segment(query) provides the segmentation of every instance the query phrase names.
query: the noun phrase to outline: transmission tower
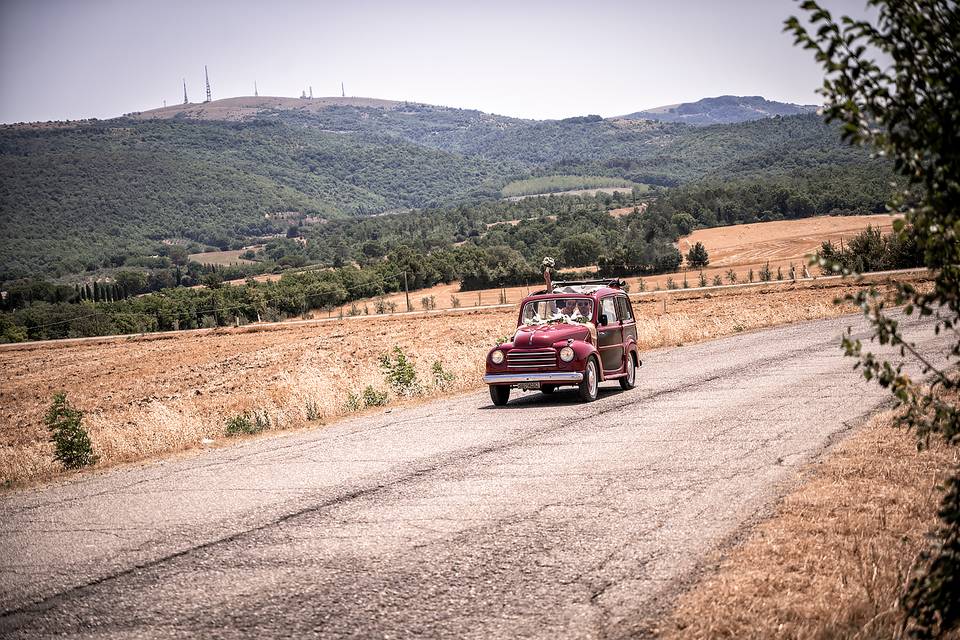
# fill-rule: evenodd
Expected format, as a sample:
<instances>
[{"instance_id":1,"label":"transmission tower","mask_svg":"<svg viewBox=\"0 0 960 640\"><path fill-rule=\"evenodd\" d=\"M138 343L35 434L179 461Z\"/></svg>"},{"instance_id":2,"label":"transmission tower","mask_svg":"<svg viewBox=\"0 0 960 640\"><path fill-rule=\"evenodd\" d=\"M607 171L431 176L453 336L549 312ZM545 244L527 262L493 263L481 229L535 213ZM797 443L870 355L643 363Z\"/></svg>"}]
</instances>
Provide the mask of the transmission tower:
<instances>
[{"instance_id":1,"label":"transmission tower","mask_svg":"<svg viewBox=\"0 0 960 640\"><path fill-rule=\"evenodd\" d=\"M259 94L258 93L257 83L255 80L254 85L255 90L254 93L255 97L258 97Z\"/></svg>"},{"instance_id":2,"label":"transmission tower","mask_svg":"<svg viewBox=\"0 0 960 640\"><path fill-rule=\"evenodd\" d=\"M341 83L342 97L345 97L345 91L344 84L343 82Z\"/></svg>"},{"instance_id":3,"label":"transmission tower","mask_svg":"<svg viewBox=\"0 0 960 640\"><path fill-rule=\"evenodd\" d=\"M211 88L210 89L209 77L206 64L205 66L206 91L206 98L205 102L209 103L212 101Z\"/></svg>"},{"instance_id":4,"label":"transmission tower","mask_svg":"<svg viewBox=\"0 0 960 640\"><path fill-rule=\"evenodd\" d=\"M311 100L313 99L313 95L312 86L310 86L309 89L309 97Z\"/></svg>"},{"instance_id":5,"label":"transmission tower","mask_svg":"<svg viewBox=\"0 0 960 640\"><path fill-rule=\"evenodd\" d=\"M183 103L184 105L189 104L187 93L187 87L186 89L185 79L183 79L184 100Z\"/></svg>"}]
</instances>

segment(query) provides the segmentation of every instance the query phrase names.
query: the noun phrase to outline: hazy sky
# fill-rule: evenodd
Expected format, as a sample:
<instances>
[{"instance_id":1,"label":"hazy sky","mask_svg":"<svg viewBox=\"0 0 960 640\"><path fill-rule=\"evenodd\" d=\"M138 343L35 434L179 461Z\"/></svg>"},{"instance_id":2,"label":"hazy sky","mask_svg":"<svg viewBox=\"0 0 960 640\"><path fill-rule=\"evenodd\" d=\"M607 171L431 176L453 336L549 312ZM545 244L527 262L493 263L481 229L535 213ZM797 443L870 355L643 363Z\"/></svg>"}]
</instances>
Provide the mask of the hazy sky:
<instances>
[{"instance_id":1,"label":"hazy sky","mask_svg":"<svg viewBox=\"0 0 960 640\"><path fill-rule=\"evenodd\" d=\"M252 94L255 79L262 95L297 96L311 84L315 96L339 95L341 80L348 95L416 101L530 118L558 118L591 113L612 116L661 105L725 94L759 95L786 102L819 103L815 90L823 78L810 53L794 47L782 28L783 19L799 10L791 0L637 1L542 2L366 1L337 2L165 0L0 0L0 122L108 117L182 102L181 79L185 77L191 102L204 99L203 65L208 64L214 99ZM864 0L826 0L825 6L853 15L863 15Z\"/></svg>"}]
</instances>

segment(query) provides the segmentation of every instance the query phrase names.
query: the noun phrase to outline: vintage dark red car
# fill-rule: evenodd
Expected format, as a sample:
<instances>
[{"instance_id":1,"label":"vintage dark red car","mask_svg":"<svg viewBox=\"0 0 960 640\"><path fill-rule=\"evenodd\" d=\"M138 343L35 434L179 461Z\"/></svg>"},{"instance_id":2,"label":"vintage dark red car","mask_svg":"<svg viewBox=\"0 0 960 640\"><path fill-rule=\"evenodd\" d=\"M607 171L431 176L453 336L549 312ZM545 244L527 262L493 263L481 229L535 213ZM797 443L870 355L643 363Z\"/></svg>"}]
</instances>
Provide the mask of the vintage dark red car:
<instances>
[{"instance_id":1,"label":"vintage dark red car","mask_svg":"<svg viewBox=\"0 0 960 640\"><path fill-rule=\"evenodd\" d=\"M599 382L617 379L624 390L635 387L636 370L641 364L636 342L637 332L635 317L622 280L555 282L551 287L528 296L521 302L517 329L512 339L496 346L487 355L484 382L488 384L491 398L496 406L503 406L508 402L512 388L538 389L547 395L562 386L577 386L581 399L588 402L597 399Z\"/></svg>"}]
</instances>

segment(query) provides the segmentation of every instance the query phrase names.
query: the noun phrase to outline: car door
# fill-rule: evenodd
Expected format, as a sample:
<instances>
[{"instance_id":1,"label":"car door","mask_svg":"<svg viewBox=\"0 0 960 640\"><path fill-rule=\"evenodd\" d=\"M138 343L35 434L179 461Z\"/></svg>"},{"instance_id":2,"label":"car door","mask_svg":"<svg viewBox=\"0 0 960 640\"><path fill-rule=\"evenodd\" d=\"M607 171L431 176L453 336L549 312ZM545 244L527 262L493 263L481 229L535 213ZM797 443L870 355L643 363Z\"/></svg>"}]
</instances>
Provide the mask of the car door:
<instances>
[{"instance_id":1,"label":"car door","mask_svg":"<svg viewBox=\"0 0 960 640\"><path fill-rule=\"evenodd\" d=\"M629 343L636 343L637 333L637 327L636 322L631 305L627 296L618 296L619 316L621 321L622 333L622 340L625 351L629 348Z\"/></svg>"},{"instance_id":2,"label":"car door","mask_svg":"<svg viewBox=\"0 0 960 640\"><path fill-rule=\"evenodd\" d=\"M623 334L618 311L616 296L601 298L600 315L606 317L607 323L598 325L598 348L600 352L603 370L605 374L620 373L623 369L624 356L623 341Z\"/></svg>"}]
</instances>

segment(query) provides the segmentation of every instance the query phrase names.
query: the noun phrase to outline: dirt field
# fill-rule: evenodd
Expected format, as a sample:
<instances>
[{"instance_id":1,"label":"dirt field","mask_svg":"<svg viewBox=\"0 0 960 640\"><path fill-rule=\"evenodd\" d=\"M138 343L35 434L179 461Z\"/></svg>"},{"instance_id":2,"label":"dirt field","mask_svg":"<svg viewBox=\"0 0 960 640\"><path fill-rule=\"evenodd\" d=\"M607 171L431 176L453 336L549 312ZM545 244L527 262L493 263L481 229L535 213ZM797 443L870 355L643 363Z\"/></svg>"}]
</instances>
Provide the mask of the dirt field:
<instances>
[{"instance_id":1,"label":"dirt field","mask_svg":"<svg viewBox=\"0 0 960 640\"><path fill-rule=\"evenodd\" d=\"M893 413L875 415L868 425L837 446L825 459L808 467L806 482L782 500L774 517L758 526L738 547L717 554L712 562L715 568L678 601L675 612L658 635L667 639L758 638L895 638L902 618L896 604L918 552L925 545L925 535L935 528L941 494L937 487L960 460L960 450L940 444L918 454L914 434L892 427Z\"/></svg>"},{"instance_id":2,"label":"dirt field","mask_svg":"<svg viewBox=\"0 0 960 640\"><path fill-rule=\"evenodd\" d=\"M768 261L775 275L778 265L786 274L791 263L800 270L808 263L807 256L816 252L824 241L829 240L838 245L842 239L848 240L871 225L885 233L891 232L893 221L901 215L880 214L857 216L821 216L796 220L769 222L702 229L680 239L678 247L683 255L697 242L702 242L709 254L710 264L706 272L708 278L719 272L723 277L730 268L734 269L741 281L745 281L750 267L757 273Z\"/></svg>"},{"instance_id":3,"label":"dirt field","mask_svg":"<svg viewBox=\"0 0 960 640\"><path fill-rule=\"evenodd\" d=\"M377 358L397 346L413 357L427 397L480 386L485 353L498 337L513 333L516 309L490 309L424 316L370 318L315 324L241 328L145 338L132 337L68 345L53 343L8 346L0 350L0 365L5 373L0 392L0 485L53 476L58 471L42 420L53 394L62 389L81 410L103 464L135 460L200 446L203 440L224 441L224 420L247 410L266 411L275 429L309 426L307 405L312 405L321 423L351 412L346 406L349 393L359 394L368 386L388 391ZM639 321L639 343L646 349L707 339L759 327L837 315L851 310L834 306L834 298L854 289L850 283L833 282L708 293L692 291L637 299L634 305ZM456 378L443 389L433 387L431 367L437 361Z\"/></svg>"},{"instance_id":4,"label":"dirt field","mask_svg":"<svg viewBox=\"0 0 960 640\"><path fill-rule=\"evenodd\" d=\"M253 264L255 262L239 257L248 250L247 249L240 250L218 251L190 254L188 259L201 264L210 265Z\"/></svg>"},{"instance_id":5,"label":"dirt field","mask_svg":"<svg viewBox=\"0 0 960 640\"><path fill-rule=\"evenodd\" d=\"M593 197L600 193L611 194L618 192L628 194L632 192L633 187L627 186L619 187L606 187L583 189L579 189L551 192L513 196L502 198L508 201L517 201L529 198L536 198L554 196L588 196Z\"/></svg>"}]
</instances>

